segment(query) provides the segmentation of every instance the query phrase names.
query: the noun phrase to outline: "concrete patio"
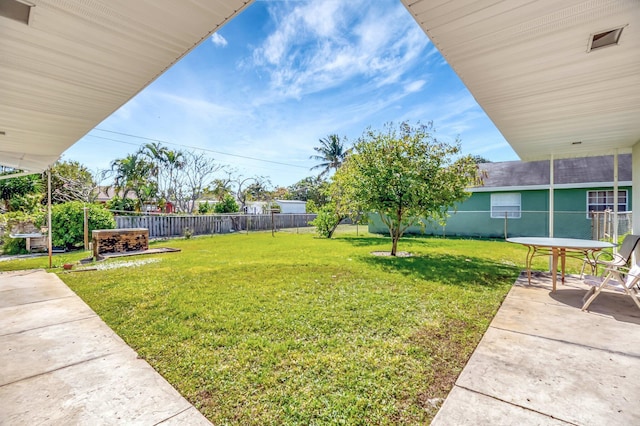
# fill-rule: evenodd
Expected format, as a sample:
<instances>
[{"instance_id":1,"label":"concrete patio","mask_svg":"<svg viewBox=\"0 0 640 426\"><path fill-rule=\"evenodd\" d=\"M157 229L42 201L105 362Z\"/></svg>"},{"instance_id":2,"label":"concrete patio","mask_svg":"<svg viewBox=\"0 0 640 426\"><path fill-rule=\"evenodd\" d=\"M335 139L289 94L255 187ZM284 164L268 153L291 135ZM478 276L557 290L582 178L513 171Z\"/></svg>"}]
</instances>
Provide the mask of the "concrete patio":
<instances>
[{"instance_id":1,"label":"concrete patio","mask_svg":"<svg viewBox=\"0 0 640 426\"><path fill-rule=\"evenodd\" d=\"M145 361L141 359L73 292L54 274L38 270L0 273L0 425L74 425L83 424L206 425L210 423Z\"/></svg>"},{"instance_id":2,"label":"concrete patio","mask_svg":"<svg viewBox=\"0 0 640 426\"><path fill-rule=\"evenodd\" d=\"M589 312L581 312L582 298L587 288L577 276L568 276L565 285L559 284L556 293L551 293L551 275L538 273L534 276L529 286L524 273L516 282L431 425L636 425L640 423L640 311L628 296L615 293L602 294L591 304Z\"/></svg>"}]
</instances>

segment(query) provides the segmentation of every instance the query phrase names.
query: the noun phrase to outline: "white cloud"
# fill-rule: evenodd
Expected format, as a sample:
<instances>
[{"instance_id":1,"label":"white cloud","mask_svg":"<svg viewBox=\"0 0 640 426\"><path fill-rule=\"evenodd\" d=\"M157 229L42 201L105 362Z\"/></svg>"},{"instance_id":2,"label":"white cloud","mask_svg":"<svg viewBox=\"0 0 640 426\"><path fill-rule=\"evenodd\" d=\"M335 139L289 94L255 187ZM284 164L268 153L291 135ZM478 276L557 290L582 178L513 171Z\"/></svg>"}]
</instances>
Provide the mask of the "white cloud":
<instances>
[{"instance_id":1,"label":"white cloud","mask_svg":"<svg viewBox=\"0 0 640 426\"><path fill-rule=\"evenodd\" d=\"M329 0L327 1L318 1L312 2L305 7L297 10L303 14L299 17L304 21L306 28L315 33L319 37L326 37L330 38L335 37L336 27L340 25L343 20L341 13L341 8L344 2L337 0Z\"/></svg>"},{"instance_id":2,"label":"white cloud","mask_svg":"<svg viewBox=\"0 0 640 426\"><path fill-rule=\"evenodd\" d=\"M423 80L418 80L412 82L405 85L405 92L410 93L412 93L420 91L427 81Z\"/></svg>"},{"instance_id":3,"label":"white cloud","mask_svg":"<svg viewBox=\"0 0 640 426\"><path fill-rule=\"evenodd\" d=\"M426 58L430 56L425 50L429 43L428 39L401 4L393 2L341 2L333 0L307 2L281 15L276 2L270 11L276 22L275 29L253 53L254 65L265 69L269 75L273 100L288 98L299 99L303 96L339 87L355 79L364 79L364 84L368 82L380 87L401 82L405 74L417 59Z\"/></svg>"},{"instance_id":4,"label":"white cloud","mask_svg":"<svg viewBox=\"0 0 640 426\"><path fill-rule=\"evenodd\" d=\"M211 40L214 45L224 47L228 45L228 42L224 37L217 33L215 33L211 35Z\"/></svg>"},{"instance_id":5,"label":"white cloud","mask_svg":"<svg viewBox=\"0 0 640 426\"><path fill-rule=\"evenodd\" d=\"M155 93L166 106L169 102L177 110L183 110L187 115L196 116L205 119L227 119L232 116L242 116L242 112L229 107L202 99L171 93L163 93Z\"/></svg>"}]
</instances>

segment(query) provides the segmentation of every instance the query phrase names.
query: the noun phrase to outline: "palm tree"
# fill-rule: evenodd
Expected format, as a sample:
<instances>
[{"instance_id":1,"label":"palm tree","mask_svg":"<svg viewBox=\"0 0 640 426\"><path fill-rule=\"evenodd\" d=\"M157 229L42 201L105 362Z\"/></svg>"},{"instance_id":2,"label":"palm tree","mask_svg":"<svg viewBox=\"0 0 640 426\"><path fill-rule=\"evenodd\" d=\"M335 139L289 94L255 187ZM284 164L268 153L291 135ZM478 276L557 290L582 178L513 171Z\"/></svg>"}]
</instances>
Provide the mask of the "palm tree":
<instances>
[{"instance_id":1,"label":"palm tree","mask_svg":"<svg viewBox=\"0 0 640 426\"><path fill-rule=\"evenodd\" d=\"M163 172L166 178L166 196L167 200L176 201L176 195L178 191L177 173L185 167L187 163L185 156L181 151L166 150L162 159L163 168Z\"/></svg>"},{"instance_id":2,"label":"palm tree","mask_svg":"<svg viewBox=\"0 0 640 426\"><path fill-rule=\"evenodd\" d=\"M159 175L162 167L165 161L164 159L166 155L167 148L156 142L146 144L140 148L139 153L148 158L152 165L150 172L152 177L155 178L156 182L159 187Z\"/></svg>"},{"instance_id":3,"label":"palm tree","mask_svg":"<svg viewBox=\"0 0 640 426\"><path fill-rule=\"evenodd\" d=\"M126 198L130 191L136 194L138 206L138 210L141 206L142 202L152 198L157 190L157 186L151 177L154 167L153 163L145 159L139 152L135 154L130 154L126 157L112 161L111 165L111 169L114 174L114 186L117 192L122 192L122 199Z\"/></svg>"},{"instance_id":4,"label":"palm tree","mask_svg":"<svg viewBox=\"0 0 640 426\"><path fill-rule=\"evenodd\" d=\"M151 171L151 175L155 180L156 186L162 197L169 201L175 201L175 195L177 191L176 173L186 165L184 154L180 151L176 151L170 150L159 143L155 142L146 144L141 148L140 153L147 157L153 163L153 167Z\"/></svg>"},{"instance_id":5,"label":"palm tree","mask_svg":"<svg viewBox=\"0 0 640 426\"><path fill-rule=\"evenodd\" d=\"M321 161L321 163L311 168L310 170L319 169L323 169L318 177L322 177L332 171L330 170L337 171L351 151L351 149L346 149L338 134L331 134L326 137L318 140L321 145L313 148L319 154L310 156L310 159Z\"/></svg>"}]
</instances>

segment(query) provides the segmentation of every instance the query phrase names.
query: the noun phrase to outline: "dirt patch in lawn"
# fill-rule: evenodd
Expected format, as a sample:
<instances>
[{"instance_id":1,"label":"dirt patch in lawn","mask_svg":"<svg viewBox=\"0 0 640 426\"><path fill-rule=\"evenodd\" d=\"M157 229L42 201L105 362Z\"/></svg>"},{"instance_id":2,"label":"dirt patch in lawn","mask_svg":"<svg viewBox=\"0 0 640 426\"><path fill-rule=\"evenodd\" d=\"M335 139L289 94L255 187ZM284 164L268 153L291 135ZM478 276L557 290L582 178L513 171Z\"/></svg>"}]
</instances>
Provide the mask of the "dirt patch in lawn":
<instances>
[{"instance_id":1,"label":"dirt patch in lawn","mask_svg":"<svg viewBox=\"0 0 640 426\"><path fill-rule=\"evenodd\" d=\"M437 326L423 328L411 337L412 343L424 349L431 355L433 368L430 377L425 377L426 388L418 395L419 404L433 417L448 394L453 387L458 376L462 370L475 346L466 340L464 331L468 326L464 321L456 320L446 320Z\"/></svg>"},{"instance_id":2,"label":"dirt patch in lawn","mask_svg":"<svg viewBox=\"0 0 640 426\"><path fill-rule=\"evenodd\" d=\"M370 253L373 255L376 256L386 257L390 257L392 253L385 251L375 251ZM403 251L399 251L397 252L396 253L396 257L412 257L413 255L412 253Z\"/></svg>"}]
</instances>

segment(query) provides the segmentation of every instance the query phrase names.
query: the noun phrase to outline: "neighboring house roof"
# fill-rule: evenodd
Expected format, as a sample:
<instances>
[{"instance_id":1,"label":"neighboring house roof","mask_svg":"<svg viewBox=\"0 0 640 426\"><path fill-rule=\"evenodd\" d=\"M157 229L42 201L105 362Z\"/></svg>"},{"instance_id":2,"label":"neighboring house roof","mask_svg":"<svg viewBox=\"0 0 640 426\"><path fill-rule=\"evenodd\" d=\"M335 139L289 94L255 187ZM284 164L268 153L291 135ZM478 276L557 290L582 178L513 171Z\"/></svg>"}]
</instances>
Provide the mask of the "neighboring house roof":
<instances>
[{"instance_id":1,"label":"neighboring house roof","mask_svg":"<svg viewBox=\"0 0 640 426\"><path fill-rule=\"evenodd\" d=\"M281 204L306 204L306 201L298 200L275 200L276 203Z\"/></svg>"},{"instance_id":2,"label":"neighboring house roof","mask_svg":"<svg viewBox=\"0 0 640 426\"><path fill-rule=\"evenodd\" d=\"M306 204L306 201L296 200L273 200L274 203L281 204ZM269 203L266 201L249 201L244 204L248 205L263 205Z\"/></svg>"},{"instance_id":3,"label":"neighboring house roof","mask_svg":"<svg viewBox=\"0 0 640 426\"><path fill-rule=\"evenodd\" d=\"M514 161L509 162L483 163L479 165L480 169L486 173L483 187L471 188L471 192L484 192L494 190L504 190L525 187L532 189L549 187L550 177L550 161L538 161L528 162ZM613 156L598 156L592 157L559 159L554 161L554 186L563 187L591 187L600 185L612 186L614 181ZM618 156L618 180L620 184L631 185L632 173L632 163L630 154L624 154Z\"/></svg>"},{"instance_id":4,"label":"neighboring house roof","mask_svg":"<svg viewBox=\"0 0 640 426\"><path fill-rule=\"evenodd\" d=\"M117 193L114 187L110 186L98 186L98 194L96 198L96 202L106 202L114 198L117 194L121 199L123 194L122 190ZM136 199L136 196L130 191L127 195L127 199Z\"/></svg>"}]
</instances>

